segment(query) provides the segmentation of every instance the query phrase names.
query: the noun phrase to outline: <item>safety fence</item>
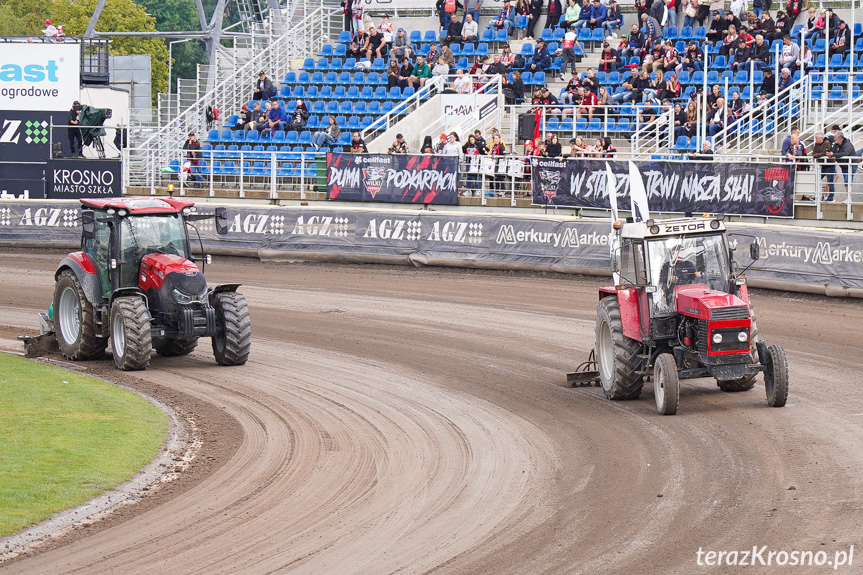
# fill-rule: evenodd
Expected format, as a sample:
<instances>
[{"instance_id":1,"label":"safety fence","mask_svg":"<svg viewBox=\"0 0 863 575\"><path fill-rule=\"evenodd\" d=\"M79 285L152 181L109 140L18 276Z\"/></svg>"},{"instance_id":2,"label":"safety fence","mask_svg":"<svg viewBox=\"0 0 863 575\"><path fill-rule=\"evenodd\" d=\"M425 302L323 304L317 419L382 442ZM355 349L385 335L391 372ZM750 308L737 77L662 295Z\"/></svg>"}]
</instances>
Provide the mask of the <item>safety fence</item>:
<instances>
[{"instance_id":1,"label":"safety fence","mask_svg":"<svg viewBox=\"0 0 863 575\"><path fill-rule=\"evenodd\" d=\"M212 220L197 222L190 233L195 240L200 233L206 252L254 257L268 260L360 262L429 266L552 271L610 276L609 221L568 217L538 216L523 217L497 214L422 211L303 207L249 206L226 204L228 232L219 236ZM739 266L748 264L749 244L759 242L762 256L746 273L750 284L757 287L863 298L863 236L858 232L778 226L728 223L728 238ZM37 248L78 246L80 241L79 203L68 201L7 201L0 202L0 245ZM210 203L196 205L200 213L215 213L216 204Z\"/></svg>"}]
</instances>

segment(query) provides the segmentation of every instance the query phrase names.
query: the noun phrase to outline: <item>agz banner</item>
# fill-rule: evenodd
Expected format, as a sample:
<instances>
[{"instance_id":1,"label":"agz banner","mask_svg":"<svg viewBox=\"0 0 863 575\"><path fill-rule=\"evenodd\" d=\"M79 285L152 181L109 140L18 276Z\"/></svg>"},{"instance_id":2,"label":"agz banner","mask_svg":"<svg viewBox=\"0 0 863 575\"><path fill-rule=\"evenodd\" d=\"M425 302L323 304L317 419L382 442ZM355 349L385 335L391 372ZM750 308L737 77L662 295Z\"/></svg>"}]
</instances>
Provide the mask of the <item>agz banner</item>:
<instances>
[{"instance_id":1,"label":"agz banner","mask_svg":"<svg viewBox=\"0 0 863 575\"><path fill-rule=\"evenodd\" d=\"M717 161L709 163L688 163L660 162L638 163L651 211L660 212L700 212L788 217L793 217L794 166L778 164L730 163ZM558 159L532 158L533 204L605 208L610 208L606 185L605 160L575 158L562 160ZM617 182L618 205L625 209L629 207L629 175L627 162L609 161Z\"/></svg>"},{"instance_id":2,"label":"agz banner","mask_svg":"<svg viewBox=\"0 0 863 575\"><path fill-rule=\"evenodd\" d=\"M335 200L457 205L458 197L458 156L398 155L332 153L327 153L327 199Z\"/></svg>"}]
</instances>

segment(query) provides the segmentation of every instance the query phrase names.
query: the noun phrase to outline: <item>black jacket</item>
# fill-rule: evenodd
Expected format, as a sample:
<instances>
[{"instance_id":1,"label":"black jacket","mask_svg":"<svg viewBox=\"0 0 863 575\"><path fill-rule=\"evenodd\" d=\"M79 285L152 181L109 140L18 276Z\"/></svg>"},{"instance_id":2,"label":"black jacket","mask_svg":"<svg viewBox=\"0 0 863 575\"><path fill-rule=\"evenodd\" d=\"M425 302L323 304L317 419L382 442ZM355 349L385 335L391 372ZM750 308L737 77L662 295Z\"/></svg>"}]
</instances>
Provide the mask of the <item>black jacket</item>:
<instances>
[{"instance_id":1,"label":"black jacket","mask_svg":"<svg viewBox=\"0 0 863 575\"><path fill-rule=\"evenodd\" d=\"M853 145L849 139L845 138L840 146L839 142L834 142L833 147L833 159L841 163L847 163L859 160Z\"/></svg>"}]
</instances>

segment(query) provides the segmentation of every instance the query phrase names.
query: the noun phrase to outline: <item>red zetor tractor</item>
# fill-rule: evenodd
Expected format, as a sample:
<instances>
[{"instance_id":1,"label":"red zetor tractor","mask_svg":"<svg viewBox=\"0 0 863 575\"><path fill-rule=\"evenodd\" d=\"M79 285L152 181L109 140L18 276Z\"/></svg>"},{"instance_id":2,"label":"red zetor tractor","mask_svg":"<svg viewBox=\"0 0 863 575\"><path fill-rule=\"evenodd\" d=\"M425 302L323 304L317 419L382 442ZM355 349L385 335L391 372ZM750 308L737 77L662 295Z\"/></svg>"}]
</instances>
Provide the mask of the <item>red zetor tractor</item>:
<instances>
[{"instance_id":1,"label":"red zetor tractor","mask_svg":"<svg viewBox=\"0 0 863 575\"><path fill-rule=\"evenodd\" d=\"M72 360L85 360L102 356L110 340L115 364L120 370L141 370L148 367L152 350L163 356L186 355L195 348L200 337L211 337L215 359L219 365L238 365L247 362L251 344L251 323L245 298L235 290L240 284L227 284L209 288L190 248L188 228L198 231L192 222L215 217L196 213L193 202L175 198L145 197L134 198L83 199L81 250L70 254L61 261L55 274L56 281L52 317L40 313L43 332L54 332L62 354ZM215 215L217 231L224 233L225 208L218 208Z\"/></svg>"},{"instance_id":2,"label":"red zetor tractor","mask_svg":"<svg viewBox=\"0 0 863 575\"><path fill-rule=\"evenodd\" d=\"M768 346L757 338L758 332L744 276L735 274L724 223L720 218L686 218L660 221L651 220L613 225L620 256L612 258L617 285L600 289L596 323L596 361L598 372L571 374L570 381L584 381L592 375L598 378L607 397L616 400L638 398L646 378L653 378L657 410L666 416L676 413L679 400L679 379L713 377L722 391L732 392L752 389L758 372L763 372L768 404L777 408L785 405L788 392L788 366L785 352L780 345ZM753 261L759 258L758 243L752 243L749 253Z\"/></svg>"}]
</instances>

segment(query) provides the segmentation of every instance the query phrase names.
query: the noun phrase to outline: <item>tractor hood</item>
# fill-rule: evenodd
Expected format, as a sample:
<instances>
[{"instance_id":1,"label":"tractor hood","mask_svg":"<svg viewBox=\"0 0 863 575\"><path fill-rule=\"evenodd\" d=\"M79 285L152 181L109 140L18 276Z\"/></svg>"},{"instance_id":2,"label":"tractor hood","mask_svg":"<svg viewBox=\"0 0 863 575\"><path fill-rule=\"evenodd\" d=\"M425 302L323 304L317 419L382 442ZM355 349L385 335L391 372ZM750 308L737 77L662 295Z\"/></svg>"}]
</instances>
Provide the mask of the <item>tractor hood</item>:
<instances>
[{"instance_id":1,"label":"tractor hood","mask_svg":"<svg viewBox=\"0 0 863 575\"><path fill-rule=\"evenodd\" d=\"M734 295L714 290L702 284L675 287L677 311L683 315L708 320L748 319L750 317L748 305L745 301Z\"/></svg>"},{"instance_id":2,"label":"tractor hood","mask_svg":"<svg viewBox=\"0 0 863 575\"><path fill-rule=\"evenodd\" d=\"M161 289L162 283L167 275L173 273L178 273L189 276L194 276L198 275L199 271L198 267L192 262L180 256L169 254L155 253L157 254L147 254L141 259L139 285L145 291L150 288Z\"/></svg>"}]
</instances>

